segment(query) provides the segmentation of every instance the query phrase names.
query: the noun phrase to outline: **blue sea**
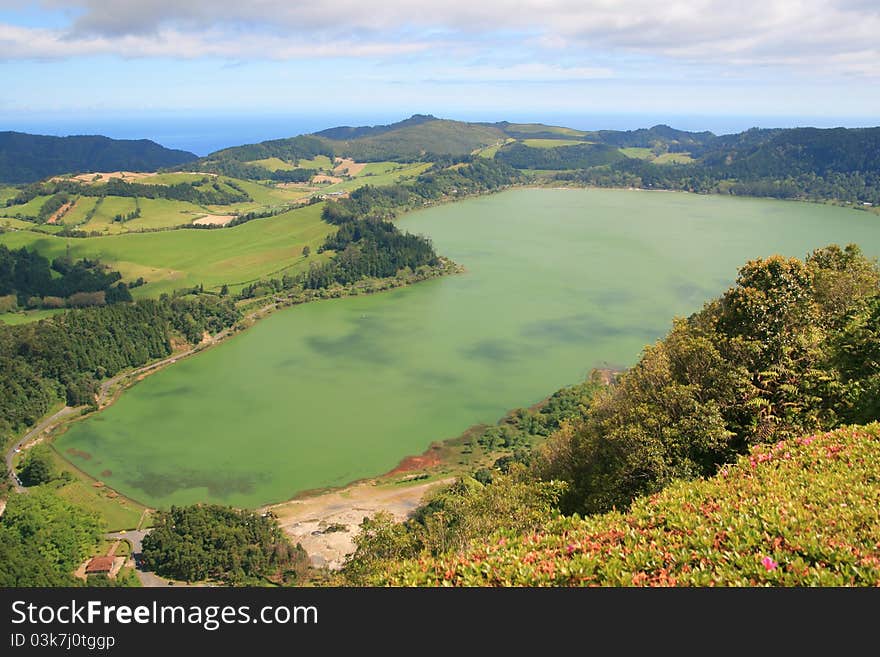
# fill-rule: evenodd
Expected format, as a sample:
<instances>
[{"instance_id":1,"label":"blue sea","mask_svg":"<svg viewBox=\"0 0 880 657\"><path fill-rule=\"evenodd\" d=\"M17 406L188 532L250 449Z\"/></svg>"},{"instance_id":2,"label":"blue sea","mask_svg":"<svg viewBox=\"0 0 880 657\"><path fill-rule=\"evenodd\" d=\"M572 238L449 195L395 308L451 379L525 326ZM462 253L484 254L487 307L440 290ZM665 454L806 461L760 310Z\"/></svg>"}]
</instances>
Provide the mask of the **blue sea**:
<instances>
[{"instance_id":1,"label":"blue sea","mask_svg":"<svg viewBox=\"0 0 880 657\"><path fill-rule=\"evenodd\" d=\"M374 113L295 115L263 114L239 115L204 115L166 112L147 115L123 113L111 115L77 114L0 116L0 131L10 130L29 133L61 136L86 134L107 136L118 139L150 139L164 146L189 151L201 156L227 147L305 134L340 125L372 125L392 123L408 117L402 114ZM433 112L438 116L456 120L494 122L503 120L527 123L538 122L586 130L612 129L625 130L649 127L662 123L683 130L700 131L709 130L717 134L738 132L753 127L856 127L880 124L878 117L709 116L617 113L613 114L561 114L531 113L523 111L496 115Z\"/></svg>"}]
</instances>

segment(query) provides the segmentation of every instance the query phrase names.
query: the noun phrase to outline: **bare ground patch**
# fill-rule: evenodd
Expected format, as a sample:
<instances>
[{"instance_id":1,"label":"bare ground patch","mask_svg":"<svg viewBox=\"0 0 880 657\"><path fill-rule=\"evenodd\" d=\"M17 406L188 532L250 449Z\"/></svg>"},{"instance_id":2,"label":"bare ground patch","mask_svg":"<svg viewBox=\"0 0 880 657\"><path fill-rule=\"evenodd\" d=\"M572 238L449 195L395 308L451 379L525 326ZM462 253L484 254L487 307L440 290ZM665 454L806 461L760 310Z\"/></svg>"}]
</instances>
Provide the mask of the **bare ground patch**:
<instances>
[{"instance_id":1,"label":"bare ground patch","mask_svg":"<svg viewBox=\"0 0 880 657\"><path fill-rule=\"evenodd\" d=\"M364 517L371 517L380 511L387 511L398 520L403 520L417 507L427 492L434 487L453 482L453 478L409 486L381 486L374 482L364 482L355 484L340 490L336 490L267 507L275 514L282 529L294 543L300 543L308 553L314 565L337 569L341 567L346 555L355 551L353 540Z\"/></svg>"},{"instance_id":2,"label":"bare ground patch","mask_svg":"<svg viewBox=\"0 0 880 657\"><path fill-rule=\"evenodd\" d=\"M311 182L313 184L334 184L339 183L343 181L343 179L339 177L320 174L312 177Z\"/></svg>"},{"instance_id":3,"label":"bare ground patch","mask_svg":"<svg viewBox=\"0 0 880 657\"><path fill-rule=\"evenodd\" d=\"M234 215L220 215L211 214L200 217L192 222L195 225L219 225L224 226L237 217Z\"/></svg>"},{"instance_id":4,"label":"bare ground patch","mask_svg":"<svg viewBox=\"0 0 880 657\"><path fill-rule=\"evenodd\" d=\"M347 175L352 177L356 176L366 167L366 163L359 163L350 158L339 158L337 165L333 168L333 173L338 176Z\"/></svg>"}]
</instances>

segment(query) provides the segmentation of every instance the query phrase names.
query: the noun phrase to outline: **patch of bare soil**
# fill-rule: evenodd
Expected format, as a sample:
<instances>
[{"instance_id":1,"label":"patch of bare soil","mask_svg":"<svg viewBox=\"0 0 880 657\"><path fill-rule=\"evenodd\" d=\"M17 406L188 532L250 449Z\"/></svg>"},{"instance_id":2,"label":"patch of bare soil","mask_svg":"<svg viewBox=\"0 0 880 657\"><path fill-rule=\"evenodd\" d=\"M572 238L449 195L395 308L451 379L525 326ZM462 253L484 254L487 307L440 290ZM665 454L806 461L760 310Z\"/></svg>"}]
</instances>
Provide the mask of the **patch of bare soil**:
<instances>
[{"instance_id":1,"label":"patch of bare soil","mask_svg":"<svg viewBox=\"0 0 880 657\"><path fill-rule=\"evenodd\" d=\"M313 184L333 184L342 182L343 179L339 177L320 174L312 177L310 182Z\"/></svg>"},{"instance_id":2,"label":"patch of bare soil","mask_svg":"<svg viewBox=\"0 0 880 657\"><path fill-rule=\"evenodd\" d=\"M333 173L338 176L347 175L353 177L359 174L367 164L365 163L358 163L349 158L340 158L333 170Z\"/></svg>"},{"instance_id":3,"label":"patch of bare soil","mask_svg":"<svg viewBox=\"0 0 880 657\"><path fill-rule=\"evenodd\" d=\"M381 486L374 482L361 482L340 490L332 491L267 507L275 514L282 529L290 538L293 543L300 543L308 553L314 565L338 569L342 566L346 555L355 551L353 540L364 517L371 517L380 511L386 511L399 520L405 519L419 504L427 492L436 486L451 483L454 478L415 485L405 486Z\"/></svg>"},{"instance_id":4,"label":"patch of bare soil","mask_svg":"<svg viewBox=\"0 0 880 657\"><path fill-rule=\"evenodd\" d=\"M113 179L119 179L128 181L139 180L158 174L151 172L112 171L114 172L101 172L85 173L74 176L73 179L85 183L103 183Z\"/></svg>"},{"instance_id":5,"label":"patch of bare soil","mask_svg":"<svg viewBox=\"0 0 880 657\"><path fill-rule=\"evenodd\" d=\"M224 226L236 218L235 215L220 215L208 214L197 219L192 222L195 225L220 225Z\"/></svg>"},{"instance_id":6,"label":"patch of bare soil","mask_svg":"<svg viewBox=\"0 0 880 657\"><path fill-rule=\"evenodd\" d=\"M48 224L56 224L66 213L72 209L75 204L74 202L67 202L58 209L47 221Z\"/></svg>"}]
</instances>

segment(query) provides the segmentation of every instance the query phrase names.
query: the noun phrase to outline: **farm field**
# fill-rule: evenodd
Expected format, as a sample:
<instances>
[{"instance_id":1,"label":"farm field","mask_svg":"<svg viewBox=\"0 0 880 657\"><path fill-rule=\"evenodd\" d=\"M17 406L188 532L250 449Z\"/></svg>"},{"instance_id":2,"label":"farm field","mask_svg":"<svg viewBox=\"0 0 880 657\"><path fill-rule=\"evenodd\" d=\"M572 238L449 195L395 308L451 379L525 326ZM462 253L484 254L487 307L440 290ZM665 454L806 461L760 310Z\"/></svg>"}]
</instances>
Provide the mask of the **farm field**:
<instances>
[{"instance_id":1,"label":"farm field","mask_svg":"<svg viewBox=\"0 0 880 657\"><path fill-rule=\"evenodd\" d=\"M681 164L693 162L694 160L689 153L664 153L654 159L654 163L658 164L681 163Z\"/></svg>"},{"instance_id":2,"label":"farm field","mask_svg":"<svg viewBox=\"0 0 880 657\"><path fill-rule=\"evenodd\" d=\"M324 155L319 155L311 159L301 159L297 161L296 168L332 170L334 165L330 158Z\"/></svg>"},{"instance_id":3,"label":"farm field","mask_svg":"<svg viewBox=\"0 0 880 657\"><path fill-rule=\"evenodd\" d=\"M409 178L414 178L433 166L429 163L416 163L401 166L400 168L395 169L372 176L366 177L362 174L356 178L320 187L322 193L341 192L351 191L366 184L376 186L389 185L403 180Z\"/></svg>"},{"instance_id":4,"label":"farm field","mask_svg":"<svg viewBox=\"0 0 880 657\"><path fill-rule=\"evenodd\" d=\"M564 146L579 145L577 144L589 143L582 140L537 138L533 139L525 139L521 142L526 146L534 148L554 148Z\"/></svg>"},{"instance_id":5,"label":"farm field","mask_svg":"<svg viewBox=\"0 0 880 657\"><path fill-rule=\"evenodd\" d=\"M9 206L0 206L0 216L11 217L19 216L26 217L37 217L42 206L50 196L37 196L24 204Z\"/></svg>"},{"instance_id":6,"label":"farm field","mask_svg":"<svg viewBox=\"0 0 880 657\"><path fill-rule=\"evenodd\" d=\"M653 152L650 148L636 147L619 148L623 154L630 158L650 160L654 158Z\"/></svg>"},{"instance_id":7,"label":"farm field","mask_svg":"<svg viewBox=\"0 0 880 657\"><path fill-rule=\"evenodd\" d=\"M276 157L270 157L246 162L245 164L262 167L270 171L285 170L292 170L298 168L298 167L291 163Z\"/></svg>"},{"instance_id":8,"label":"farm field","mask_svg":"<svg viewBox=\"0 0 880 657\"><path fill-rule=\"evenodd\" d=\"M317 255L317 249L335 228L320 220L322 204L314 204L272 217L252 221L236 227L217 230L183 230L142 233L119 234L96 238L65 239L23 230L0 234L0 242L12 248L24 246L35 248L50 258L63 255L69 243L71 256L77 259L84 257L98 258L123 274L126 281L143 276L149 283L132 291L136 297L154 296L178 288L202 284L209 289L218 289L226 283L234 290L253 280L277 272L302 270L311 262L319 262L330 255ZM305 245L309 245L314 255L305 259L300 252Z\"/></svg>"},{"instance_id":9,"label":"farm field","mask_svg":"<svg viewBox=\"0 0 880 657\"><path fill-rule=\"evenodd\" d=\"M63 309L39 309L37 310L30 310L11 313L0 313L0 321L8 325L15 325L28 323L47 318L64 311Z\"/></svg>"}]
</instances>

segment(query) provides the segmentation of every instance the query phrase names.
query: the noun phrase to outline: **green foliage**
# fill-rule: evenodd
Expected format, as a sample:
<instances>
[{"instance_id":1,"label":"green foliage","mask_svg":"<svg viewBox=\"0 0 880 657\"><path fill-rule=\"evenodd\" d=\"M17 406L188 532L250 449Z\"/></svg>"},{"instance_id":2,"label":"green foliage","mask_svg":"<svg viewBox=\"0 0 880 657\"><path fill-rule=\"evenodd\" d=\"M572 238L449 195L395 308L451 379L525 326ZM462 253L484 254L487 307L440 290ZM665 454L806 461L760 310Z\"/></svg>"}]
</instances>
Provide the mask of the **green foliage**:
<instances>
[{"instance_id":1,"label":"green foliage","mask_svg":"<svg viewBox=\"0 0 880 657\"><path fill-rule=\"evenodd\" d=\"M541 169L546 170L579 169L614 163L625 158L618 148L605 144L599 144L587 143L550 148L532 147L518 142L504 146L497 152L495 159L518 169Z\"/></svg>"},{"instance_id":2,"label":"green foliage","mask_svg":"<svg viewBox=\"0 0 880 657\"><path fill-rule=\"evenodd\" d=\"M126 288L117 282L122 278L119 272L110 271L97 260L84 259L74 262L69 257L57 258L51 263L37 252L22 248L12 251L0 243L0 295L15 294L20 305L25 305L33 297L43 298L48 297L67 298L79 293L104 292L104 302L129 301L131 298Z\"/></svg>"},{"instance_id":3,"label":"green foliage","mask_svg":"<svg viewBox=\"0 0 880 657\"><path fill-rule=\"evenodd\" d=\"M487 124L469 123L439 119L428 115L414 115L408 119L391 125L353 128L349 127L334 128L314 134L337 155L368 162L387 161L427 161L437 156L454 155L467 155L477 149L497 142L506 136L498 127Z\"/></svg>"},{"instance_id":4,"label":"green foliage","mask_svg":"<svg viewBox=\"0 0 880 657\"><path fill-rule=\"evenodd\" d=\"M48 446L41 444L28 449L22 462L19 474L19 478L24 486L31 487L50 482L58 476L50 450Z\"/></svg>"},{"instance_id":5,"label":"green foliage","mask_svg":"<svg viewBox=\"0 0 880 657\"><path fill-rule=\"evenodd\" d=\"M184 151L168 149L148 140L116 140L98 136L81 136L59 137L33 135L14 132L0 132L0 180L14 183L31 182L48 176L80 171L152 171L162 167L179 165L196 159L195 155Z\"/></svg>"},{"instance_id":6,"label":"green foliage","mask_svg":"<svg viewBox=\"0 0 880 657\"><path fill-rule=\"evenodd\" d=\"M204 331L217 332L236 322L240 314L231 302L209 295L202 296L137 302L84 310L72 310L43 321L15 326L0 325L0 379L5 383L0 389L0 435L8 435L31 425L47 412L55 400L64 399L70 404L93 403L97 380L112 376L125 369L142 365L151 360L167 356L171 353L170 339L173 333L181 333L192 343L201 342Z\"/></svg>"},{"instance_id":7,"label":"green foliage","mask_svg":"<svg viewBox=\"0 0 880 657\"><path fill-rule=\"evenodd\" d=\"M173 507L167 512L159 512L154 521L154 530L143 539L143 555L146 565L162 576L189 581L216 580L233 585L254 584L263 579L293 583L302 577L308 568L308 558L301 546L290 544L271 514L259 514L249 511L214 505L197 505L188 507Z\"/></svg>"},{"instance_id":8,"label":"green foliage","mask_svg":"<svg viewBox=\"0 0 880 657\"><path fill-rule=\"evenodd\" d=\"M404 523L395 523L389 514L378 514L371 519L366 517L355 540L356 551L346 559L343 574L349 583L362 584L403 559L424 555L438 555L461 550L495 530L503 528L518 532L535 530L550 520L564 486L558 482L536 482L526 474L525 467L512 467L509 473L496 475L491 484L483 484L472 478L464 478L433 496Z\"/></svg>"},{"instance_id":9,"label":"green foliage","mask_svg":"<svg viewBox=\"0 0 880 657\"><path fill-rule=\"evenodd\" d=\"M35 488L24 494L11 494L0 525L0 586L69 586L75 584L71 574L94 550L103 530L96 515L64 502L47 489Z\"/></svg>"},{"instance_id":10,"label":"green foliage","mask_svg":"<svg viewBox=\"0 0 880 657\"><path fill-rule=\"evenodd\" d=\"M709 481L678 482L656 495L638 499L627 514L613 512L588 518L558 517L534 532L500 530L462 552L450 552L439 558L425 556L402 563L387 562L387 571L376 571L370 583L399 586L587 586L877 586L880 580L880 438L880 425L873 424L758 446Z\"/></svg>"},{"instance_id":11,"label":"green foliage","mask_svg":"<svg viewBox=\"0 0 880 657\"><path fill-rule=\"evenodd\" d=\"M870 365L875 335L870 328L878 292L876 265L865 259L854 245L843 249L834 246L814 252L805 262L776 256L747 263L741 270L735 286L687 320L678 320L667 338L646 349L640 363L622 376L618 384L596 396L585 417L565 425L545 445L535 470L546 479L560 479L570 483L561 508L567 512L594 513L627 506L634 497L658 491L674 479L706 476L754 443L835 427L844 419L872 420L879 418L873 398L877 368ZM849 323L843 330L838 328L847 316Z\"/></svg>"}]
</instances>

